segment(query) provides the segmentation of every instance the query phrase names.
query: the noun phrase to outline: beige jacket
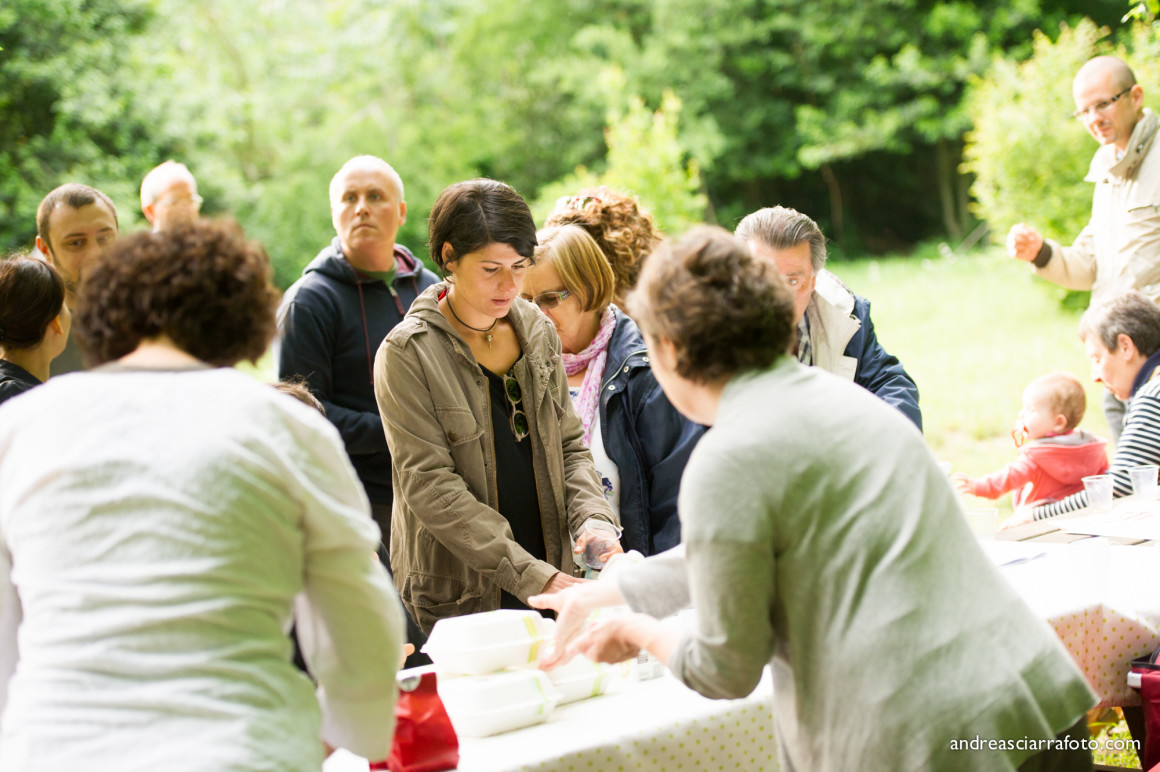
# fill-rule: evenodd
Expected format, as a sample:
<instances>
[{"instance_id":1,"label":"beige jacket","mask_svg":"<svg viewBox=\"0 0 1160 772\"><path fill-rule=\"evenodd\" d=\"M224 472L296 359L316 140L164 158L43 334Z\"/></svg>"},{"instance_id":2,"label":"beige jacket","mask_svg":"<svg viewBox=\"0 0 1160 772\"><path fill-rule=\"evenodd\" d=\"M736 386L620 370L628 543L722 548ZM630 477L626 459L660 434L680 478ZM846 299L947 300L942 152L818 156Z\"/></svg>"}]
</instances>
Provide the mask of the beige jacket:
<instances>
[{"instance_id":1,"label":"beige jacket","mask_svg":"<svg viewBox=\"0 0 1160 772\"><path fill-rule=\"evenodd\" d=\"M1146 109L1133 131L1125 156L1116 161L1114 145L1101 146L1094 156L1085 180L1095 184L1091 219L1071 247L1065 247L1049 239L1050 260L1035 269L1039 275L1065 288L1092 291L1092 302L1096 303L1131 289L1137 289L1155 300L1160 300L1160 150L1153 152L1159 120L1151 110Z\"/></svg>"},{"instance_id":2,"label":"beige jacket","mask_svg":"<svg viewBox=\"0 0 1160 772\"><path fill-rule=\"evenodd\" d=\"M533 460L548 562L539 561L514 541L508 522L498 511L488 382L468 346L438 310L437 299L447 285L441 282L425 290L380 346L375 363L375 391L391 453L394 491L390 552L395 584L409 612L426 633L441 618L497 609L501 588L523 600L540 591L557 570L572 575L578 570L572 559L571 540L588 517L617 522L602 493L601 481L582 442L582 425L573 408L560 355L561 345L552 323L532 305L518 298L507 315L523 352L513 371L522 389L533 442Z\"/></svg>"}]
</instances>

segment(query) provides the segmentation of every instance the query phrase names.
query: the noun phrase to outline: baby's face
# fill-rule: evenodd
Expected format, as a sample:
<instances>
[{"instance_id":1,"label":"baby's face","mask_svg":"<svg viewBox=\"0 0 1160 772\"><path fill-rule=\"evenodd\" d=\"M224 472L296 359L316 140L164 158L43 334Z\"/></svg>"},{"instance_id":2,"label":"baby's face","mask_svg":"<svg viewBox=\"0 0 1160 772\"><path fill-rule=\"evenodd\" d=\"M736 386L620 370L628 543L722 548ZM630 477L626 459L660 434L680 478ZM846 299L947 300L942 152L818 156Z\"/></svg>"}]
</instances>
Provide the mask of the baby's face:
<instances>
[{"instance_id":1,"label":"baby's face","mask_svg":"<svg viewBox=\"0 0 1160 772\"><path fill-rule=\"evenodd\" d=\"M1041 390L1029 388L1023 393L1023 405L1017 419L1017 427L1021 427L1025 433L1028 440L1039 439L1057 433L1063 429L1058 420L1061 416L1053 412L1050 395Z\"/></svg>"}]
</instances>

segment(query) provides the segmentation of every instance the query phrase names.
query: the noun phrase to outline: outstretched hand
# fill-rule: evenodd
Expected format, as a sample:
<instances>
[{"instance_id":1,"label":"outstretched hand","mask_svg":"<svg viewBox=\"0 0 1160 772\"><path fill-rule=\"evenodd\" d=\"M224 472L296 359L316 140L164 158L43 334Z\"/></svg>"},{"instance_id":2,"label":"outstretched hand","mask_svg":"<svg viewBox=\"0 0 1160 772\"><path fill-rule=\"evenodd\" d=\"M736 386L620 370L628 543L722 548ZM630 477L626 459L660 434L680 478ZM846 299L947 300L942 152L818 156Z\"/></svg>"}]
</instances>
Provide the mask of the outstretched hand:
<instances>
[{"instance_id":1,"label":"outstretched hand","mask_svg":"<svg viewBox=\"0 0 1160 772\"><path fill-rule=\"evenodd\" d=\"M952 475L951 479L956 489L960 492L966 494L971 493L969 484L971 479L965 473L957 472Z\"/></svg>"},{"instance_id":2,"label":"outstretched hand","mask_svg":"<svg viewBox=\"0 0 1160 772\"><path fill-rule=\"evenodd\" d=\"M530 597L527 603L534 608L554 610L557 614L555 645L551 654L540 662L541 669L549 670L571 660L570 645L582 632L591 612L600 607L617 605L623 602L614 580L598 581L581 581L557 591Z\"/></svg>"}]
</instances>

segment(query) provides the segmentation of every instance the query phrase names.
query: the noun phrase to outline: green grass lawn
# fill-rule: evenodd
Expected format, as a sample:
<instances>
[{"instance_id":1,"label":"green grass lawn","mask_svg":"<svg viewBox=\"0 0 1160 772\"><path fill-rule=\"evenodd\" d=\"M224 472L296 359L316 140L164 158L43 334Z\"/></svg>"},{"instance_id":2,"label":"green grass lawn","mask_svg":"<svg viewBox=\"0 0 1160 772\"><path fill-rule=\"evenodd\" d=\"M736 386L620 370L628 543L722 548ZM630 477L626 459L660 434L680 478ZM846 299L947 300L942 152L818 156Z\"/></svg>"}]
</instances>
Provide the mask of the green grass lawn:
<instances>
[{"instance_id":1,"label":"green grass lawn","mask_svg":"<svg viewBox=\"0 0 1160 772\"><path fill-rule=\"evenodd\" d=\"M918 384L926 439L937 458L951 462L954 469L975 477L995 470L1016 458L1010 430L1021 405L1022 389L1036 376L1055 370L1073 372L1088 388L1088 410L1081 426L1104 437L1109 437L1101 406L1103 386L1091 382L1089 364L1076 334L1080 313L1061 307L1062 290L1034 276L1026 265L1007 258L1000 248L947 258L932 248L911 257L837 262L827 266L872 303L872 316L880 342L901 361ZM1011 511L1009 494L998 501L1002 513ZM967 506L982 504L984 500L967 497Z\"/></svg>"}]
</instances>

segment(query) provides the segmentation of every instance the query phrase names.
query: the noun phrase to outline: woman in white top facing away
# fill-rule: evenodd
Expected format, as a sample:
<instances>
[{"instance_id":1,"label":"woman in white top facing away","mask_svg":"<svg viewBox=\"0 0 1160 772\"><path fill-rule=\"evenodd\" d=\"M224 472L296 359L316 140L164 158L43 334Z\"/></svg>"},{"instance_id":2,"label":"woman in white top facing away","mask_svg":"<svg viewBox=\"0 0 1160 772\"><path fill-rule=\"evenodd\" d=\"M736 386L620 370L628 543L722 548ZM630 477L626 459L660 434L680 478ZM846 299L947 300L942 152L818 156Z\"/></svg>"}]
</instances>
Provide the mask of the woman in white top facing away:
<instances>
[{"instance_id":1,"label":"woman in white top facing away","mask_svg":"<svg viewBox=\"0 0 1160 772\"><path fill-rule=\"evenodd\" d=\"M326 744L380 760L389 753L403 634L400 603L374 551L379 539L367 501L335 430L319 413L230 367L262 356L273 332L276 297L265 252L230 225L202 222L159 233L139 233L114 244L91 268L81 285L75 324L91 371L59 376L0 410L0 771L98 769L203 771L320 770ZM318 689L292 665L288 631L292 618Z\"/></svg>"}]
</instances>

